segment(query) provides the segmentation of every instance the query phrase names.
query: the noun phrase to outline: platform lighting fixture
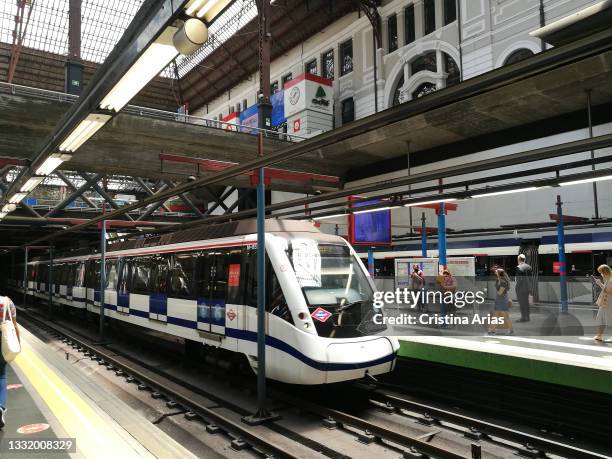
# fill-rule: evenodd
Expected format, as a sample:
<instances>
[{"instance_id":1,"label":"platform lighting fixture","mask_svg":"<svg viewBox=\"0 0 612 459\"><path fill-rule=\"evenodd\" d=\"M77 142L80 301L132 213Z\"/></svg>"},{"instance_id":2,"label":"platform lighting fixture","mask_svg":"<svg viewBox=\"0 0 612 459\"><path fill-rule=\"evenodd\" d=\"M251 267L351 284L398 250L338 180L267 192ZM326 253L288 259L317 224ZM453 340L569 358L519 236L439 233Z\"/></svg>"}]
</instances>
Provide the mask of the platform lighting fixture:
<instances>
[{"instance_id":1,"label":"platform lighting fixture","mask_svg":"<svg viewBox=\"0 0 612 459\"><path fill-rule=\"evenodd\" d=\"M147 48L123 76L119 81L102 100L100 104L100 108L113 111L118 112L152 79L160 73L171 61L177 57L179 53L173 44L173 37L178 28L170 26L166 28L158 38L152 43Z\"/></svg>"},{"instance_id":2,"label":"platform lighting fixture","mask_svg":"<svg viewBox=\"0 0 612 459\"><path fill-rule=\"evenodd\" d=\"M612 175L608 175L606 176L594 177L590 178L572 181L564 182L560 182L559 185L561 186L565 186L581 184L589 183L608 180L612 180Z\"/></svg>"},{"instance_id":3,"label":"platform lighting fixture","mask_svg":"<svg viewBox=\"0 0 612 459\"><path fill-rule=\"evenodd\" d=\"M397 206L391 206L387 207L383 207L371 209L362 210L358 211L353 211L353 214L363 214L368 213L381 211L395 209L393 208L397 208Z\"/></svg>"},{"instance_id":4,"label":"platform lighting fixture","mask_svg":"<svg viewBox=\"0 0 612 459\"><path fill-rule=\"evenodd\" d=\"M8 203L3 206L1 212L3 213L7 213L12 212L16 209L16 205L13 203Z\"/></svg>"},{"instance_id":5,"label":"platform lighting fixture","mask_svg":"<svg viewBox=\"0 0 612 459\"><path fill-rule=\"evenodd\" d=\"M523 192L530 191L534 191L540 189L540 187L527 187L523 188L508 190L494 192L477 194L471 195L471 198L476 198L494 196Z\"/></svg>"},{"instance_id":6,"label":"platform lighting fixture","mask_svg":"<svg viewBox=\"0 0 612 459\"><path fill-rule=\"evenodd\" d=\"M59 146L59 150L63 152L74 152L84 143L90 138L110 120L111 116L104 114L94 114L89 115L82 121L79 124Z\"/></svg>"},{"instance_id":7,"label":"platform lighting fixture","mask_svg":"<svg viewBox=\"0 0 612 459\"><path fill-rule=\"evenodd\" d=\"M9 199L9 203L16 204L20 203L27 195L28 194L23 192L19 192L15 194Z\"/></svg>"},{"instance_id":8,"label":"platform lighting fixture","mask_svg":"<svg viewBox=\"0 0 612 459\"><path fill-rule=\"evenodd\" d=\"M45 177L39 176L31 176L20 189L20 192L28 193L30 192L35 188L43 181Z\"/></svg>"},{"instance_id":9,"label":"platform lighting fixture","mask_svg":"<svg viewBox=\"0 0 612 459\"><path fill-rule=\"evenodd\" d=\"M313 217L313 221L314 220L330 219L333 218L344 217L348 215L346 214L333 214L335 215L321 216L317 216Z\"/></svg>"},{"instance_id":10,"label":"platform lighting fixture","mask_svg":"<svg viewBox=\"0 0 612 459\"><path fill-rule=\"evenodd\" d=\"M447 202L457 201L457 198L444 198L446 199L441 199L435 200L416 202L412 203L404 204L404 207L411 207L423 205L440 203Z\"/></svg>"},{"instance_id":11,"label":"platform lighting fixture","mask_svg":"<svg viewBox=\"0 0 612 459\"><path fill-rule=\"evenodd\" d=\"M226 6L230 4L232 0L194 0L187 4L185 11L187 15L203 19L207 22L211 22Z\"/></svg>"},{"instance_id":12,"label":"platform lighting fixture","mask_svg":"<svg viewBox=\"0 0 612 459\"><path fill-rule=\"evenodd\" d=\"M45 159L42 165L37 169L35 174L39 176L46 176L50 174L60 165L65 161L69 161L72 157L70 154L54 153Z\"/></svg>"},{"instance_id":13,"label":"platform lighting fixture","mask_svg":"<svg viewBox=\"0 0 612 459\"><path fill-rule=\"evenodd\" d=\"M7 216L8 213L6 212L0 212L0 220Z\"/></svg>"}]
</instances>

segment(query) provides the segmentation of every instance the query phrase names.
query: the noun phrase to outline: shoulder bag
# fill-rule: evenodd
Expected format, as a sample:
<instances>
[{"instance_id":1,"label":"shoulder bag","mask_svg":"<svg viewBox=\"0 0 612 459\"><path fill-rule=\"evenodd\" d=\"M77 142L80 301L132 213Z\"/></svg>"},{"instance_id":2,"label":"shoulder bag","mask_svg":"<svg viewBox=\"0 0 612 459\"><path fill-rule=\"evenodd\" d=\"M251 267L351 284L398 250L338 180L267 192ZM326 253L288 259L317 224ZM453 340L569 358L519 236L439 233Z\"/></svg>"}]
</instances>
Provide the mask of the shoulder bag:
<instances>
[{"instance_id":1,"label":"shoulder bag","mask_svg":"<svg viewBox=\"0 0 612 459\"><path fill-rule=\"evenodd\" d=\"M8 363L14 360L21 350L21 346L18 338L16 329L12 319L11 306L9 302L5 302L2 320L0 324L1 342L1 350L3 359ZM8 321L7 318L7 310L8 312Z\"/></svg>"}]
</instances>

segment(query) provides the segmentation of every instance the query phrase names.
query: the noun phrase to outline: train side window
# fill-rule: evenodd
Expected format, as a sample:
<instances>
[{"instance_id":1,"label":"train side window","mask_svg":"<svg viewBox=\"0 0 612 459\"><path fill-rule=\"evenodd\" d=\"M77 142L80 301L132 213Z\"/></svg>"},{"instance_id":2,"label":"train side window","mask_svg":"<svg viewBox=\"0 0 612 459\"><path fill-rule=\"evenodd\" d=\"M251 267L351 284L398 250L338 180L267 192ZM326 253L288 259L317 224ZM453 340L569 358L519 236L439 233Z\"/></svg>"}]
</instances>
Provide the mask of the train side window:
<instances>
[{"instance_id":1,"label":"train side window","mask_svg":"<svg viewBox=\"0 0 612 459\"><path fill-rule=\"evenodd\" d=\"M227 262L227 270L226 274L227 278L227 303L232 304L242 304L242 249L238 248L233 248L228 251Z\"/></svg>"},{"instance_id":2,"label":"train side window","mask_svg":"<svg viewBox=\"0 0 612 459\"><path fill-rule=\"evenodd\" d=\"M256 259L256 249L247 249L244 259L244 263L243 264L245 272L244 299L244 304L253 307L257 307L257 282Z\"/></svg>"},{"instance_id":3,"label":"train side window","mask_svg":"<svg viewBox=\"0 0 612 459\"><path fill-rule=\"evenodd\" d=\"M85 272L85 264L82 262L77 264L76 270L75 281L75 287L83 287L85 284L84 276Z\"/></svg>"},{"instance_id":4,"label":"train side window","mask_svg":"<svg viewBox=\"0 0 612 459\"><path fill-rule=\"evenodd\" d=\"M267 286L266 311L278 316L286 320L293 325L293 320L292 316L276 274L273 269L269 261L268 261L266 273L267 279Z\"/></svg>"},{"instance_id":5,"label":"train side window","mask_svg":"<svg viewBox=\"0 0 612 459\"><path fill-rule=\"evenodd\" d=\"M69 265L69 272L67 281L69 286L70 286L74 287L76 282L76 277L78 265L79 264L73 263Z\"/></svg>"},{"instance_id":6,"label":"train side window","mask_svg":"<svg viewBox=\"0 0 612 459\"><path fill-rule=\"evenodd\" d=\"M213 268L211 262L212 258L210 251L203 251L197 258L196 296L203 298L209 298L211 293L211 275Z\"/></svg>"},{"instance_id":7,"label":"train side window","mask_svg":"<svg viewBox=\"0 0 612 459\"><path fill-rule=\"evenodd\" d=\"M170 278L170 296L178 298L195 298L194 283L194 276L197 256L193 253L185 253L175 255L172 266Z\"/></svg>"},{"instance_id":8,"label":"train side window","mask_svg":"<svg viewBox=\"0 0 612 459\"><path fill-rule=\"evenodd\" d=\"M145 295L149 294L151 285L153 266L152 259L149 257L139 257L133 259L131 292Z\"/></svg>"},{"instance_id":9,"label":"train side window","mask_svg":"<svg viewBox=\"0 0 612 459\"><path fill-rule=\"evenodd\" d=\"M154 267L153 272L151 284L151 291L157 293L167 293L168 282L168 278L170 271L170 261L168 257L164 256L159 256L152 259L152 263Z\"/></svg>"},{"instance_id":10,"label":"train side window","mask_svg":"<svg viewBox=\"0 0 612 459\"><path fill-rule=\"evenodd\" d=\"M100 286L100 264L99 260L90 260L88 266L87 273L88 271L87 287L95 290L99 290Z\"/></svg>"},{"instance_id":11,"label":"train side window","mask_svg":"<svg viewBox=\"0 0 612 459\"><path fill-rule=\"evenodd\" d=\"M117 259L109 259L105 261L106 273L106 288L110 290L116 290L117 286Z\"/></svg>"},{"instance_id":12,"label":"train side window","mask_svg":"<svg viewBox=\"0 0 612 459\"><path fill-rule=\"evenodd\" d=\"M123 258L119 260L119 271L118 276L117 291L122 293L126 293L130 290L131 268L132 263L130 258Z\"/></svg>"},{"instance_id":13,"label":"train side window","mask_svg":"<svg viewBox=\"0 0 612 459\"><path fill-rule=\"evenodd\" d=\"M210 298L214 299L225 300L228 286L228 261L229 255L226 250L215 250L213 253L212 269L213 279Z\"/></svg>"}]
</instances>

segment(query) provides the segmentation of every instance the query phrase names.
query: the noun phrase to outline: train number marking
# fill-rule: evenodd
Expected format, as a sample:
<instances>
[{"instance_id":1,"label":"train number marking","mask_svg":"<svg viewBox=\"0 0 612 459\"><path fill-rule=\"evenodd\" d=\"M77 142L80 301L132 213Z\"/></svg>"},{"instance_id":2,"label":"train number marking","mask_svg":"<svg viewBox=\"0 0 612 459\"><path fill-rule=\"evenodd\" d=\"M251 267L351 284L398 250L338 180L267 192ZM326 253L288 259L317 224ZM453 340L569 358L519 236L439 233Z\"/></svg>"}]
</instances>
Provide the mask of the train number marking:
<instances>
[{"instance_id":1,"label":"train number marking","mask_svg":"<svg viewBox=\"0 0 612 459\"><path fill-rule=\"evenodd\" d=\"M232 309L230 309L226 314L226 315L230 321L232 321L237 317L237 313Z\"/></svg>"},{"instance_id":2,"label":"train number marking","mask_svg":"<svg viewBox=\"0 0 612 459\"><path fill-rule=\"evenodd\" d=\"M311 315L311 317L321 322L325 322L333 315L330 312L320 307L318 307Z\"/></svg>"}]
</instances>

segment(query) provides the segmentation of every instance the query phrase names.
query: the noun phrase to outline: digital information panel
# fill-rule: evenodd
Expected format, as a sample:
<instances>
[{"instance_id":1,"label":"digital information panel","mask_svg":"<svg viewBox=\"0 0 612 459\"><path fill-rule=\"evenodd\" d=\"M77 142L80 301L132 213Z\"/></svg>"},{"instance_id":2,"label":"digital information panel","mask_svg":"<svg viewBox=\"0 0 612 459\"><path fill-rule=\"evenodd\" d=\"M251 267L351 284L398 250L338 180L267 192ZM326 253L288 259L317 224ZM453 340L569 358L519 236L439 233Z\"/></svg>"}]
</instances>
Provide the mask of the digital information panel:
<instances>
[{"instance_id":1,"label":"digital information panel","mask_svg":"<svg viewBox=\"0 0 612 459\"><path fill-rule=\"evenodd\" d=\"M352 213L350 219L350 242L353 244L391 244L391 211L387 209L383 210L364 213ZM352 203L352 207L361 207L380 203L381 201L374 200L357 203ZM356 199L354 196L350 199Z\"/></svg>"}]
</instances>

